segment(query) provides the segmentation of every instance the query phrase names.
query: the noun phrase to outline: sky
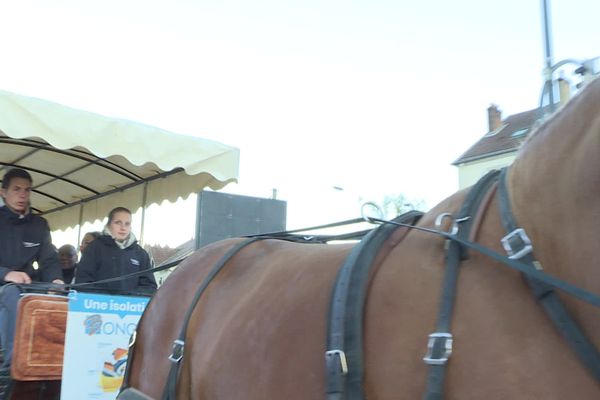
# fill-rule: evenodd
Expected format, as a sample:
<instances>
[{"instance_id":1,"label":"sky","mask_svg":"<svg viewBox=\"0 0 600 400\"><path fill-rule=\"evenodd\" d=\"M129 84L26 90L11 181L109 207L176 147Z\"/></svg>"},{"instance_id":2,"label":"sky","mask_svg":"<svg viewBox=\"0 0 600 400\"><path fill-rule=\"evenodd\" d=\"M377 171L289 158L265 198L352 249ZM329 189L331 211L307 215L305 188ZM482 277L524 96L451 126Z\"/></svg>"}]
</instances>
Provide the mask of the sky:
<instances>
[{"instance_id":1,"label":"sky","mask_svg":"<svg viewBox=\"0 0 600 400\"><path fill-rule=\"evenodd\" d=\"M423 201L428 209L458 189L458 172L451 164L487 131L487 106L497 104L505 116L537 107L543 81L544 53L542 29L541 0L434 0L430 1L368 0L237 1L145 0L0 0L0 50L0 89L49 100L104 115L137 121L179 133L209 138L241 149L239 183L226 186L225 192L270 198L275 188L279 199L288 201L288 225L290 229L333 222L358 216L360 202L401 194L413 202ZM599 56L600 2L591 0L550 0L554 63L564 59L585 59ZM144 238L147 243L174 246L193 236L194 195L189 200L147 209ZM55 237L55 244L77 240L72 231ZM139 215L135 215L134 233L139 227ZM98 229L101 222L83 229Z\"/></svg>"}]
</instances>

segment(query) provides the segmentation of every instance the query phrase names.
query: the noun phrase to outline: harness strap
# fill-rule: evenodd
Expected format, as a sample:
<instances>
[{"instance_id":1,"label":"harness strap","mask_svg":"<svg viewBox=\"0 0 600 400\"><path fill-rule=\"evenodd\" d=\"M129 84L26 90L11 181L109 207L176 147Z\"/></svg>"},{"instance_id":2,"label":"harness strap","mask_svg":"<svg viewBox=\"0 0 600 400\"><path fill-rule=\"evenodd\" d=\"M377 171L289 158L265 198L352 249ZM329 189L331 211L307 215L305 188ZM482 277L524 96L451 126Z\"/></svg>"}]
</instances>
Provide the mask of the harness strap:
<instances>
[{"instance_id":1,"label":"harness strap","mask_svg":"<svg viewBox=\"0 0 600 400\"><path fill-rule=\"evenodd\" d=\"M452 336L450 332L450 325L456 290L460 261L468 256L465 248L458 242L450 239L446 256L446 270L442 288L439 313L437 318L436 331L430 335L427 354L423 360L429 365L426 390L424 400L438 400L443 398L443 389L447 362L452 350ZM464 241L468 239L473 222L472 216L477 210L488 192L498 179L499 171L494 170L482 177L469 192L460 210L456 220L460 224L456 236Z\"/></svg>"},{"instance_id":2,"label":"harness strap","mask_svg":"<svg viewBox=\"0 0 600 400\"><path fill-rule=\"evenodd\" d=\"M370 269L379 250L392 233L396 230L398 226L388 225L382 225L365 236L352 250L339 270L333 290L330 306L327 345L327 350L325 354L326 368L326 391L328 400L357 399L363 399L363 311ZM394 219L406 223L415 224L424 213L416 211L411 211Z\"/></svg>"},{"instance_id":3,"label":"harness strap","mask_svg":"<svg viewBox=\"0 0 600 400\"><path fill-rule=\"evenodd\" d=\"M119 389L119 394L123 392L129 388L129 379L131 367L133 364L134 352L135 348L135 344L137 336L137 327L130 337L128 345L128 352L127 361L120 390ZM141 322L141 317L137 325L139 326ZM116 397L120 400L121 398L120 396ZM144 312L142 316L143 319Z\"/></svg>"},{"instance_id":4,"label":"harness strap","mask_svg":"<svg viewBox=\"0 0 600 400\"><path fill-rule=\"evenodd\" d=\"M547 284L589 304L600 307L600 295L595 294L546 273L540 270L530 268L530 266L516 259L508 257L495 251L471 241L462 239L453 234L444 231L394 222L371 217L370 220L380 223L409 227L413 229L441 236L449 240L454 241L465 247L476 251L500 263L500 264L513 269Z\"/></svg>"},{"instance_id":5,"label":"harness strap","mask_svg":"<svg viewBox=\"0 0 600 400\"><path fill-rule=\"evenodd\" d=\"M263 239L269 238L301 243L326 243L330 241L341 240L358 240L363 238L371 229L357 231L340 234L331 235L318 234L320 235L300 234L297 232L306 232L319 229L348 225L360 222L364 222L364 218L357 218L335 223L294 230L243 236L246 237L259 237ZM140 276L165 270L176 266L185 260L186 256L182 258L163 265L111 278L89 282L62 285L42 282L34 282L28 286L32 286L42 290L65 291L93 286L98 284L116 282L126 279ZM126 294L136 294L134 291Z\"/></svg>"},{"instance_id":6,"label":"harness strap","mask_svg":"<svg viewBox=\"0 0 600 400\"><path fill-rule=\"evenodd\" d=\"M557 294L550 285L525 274L523 275L535 296L542 305L546 313L581 361L588 369L595 378L600 381L600 354L597 349L589 340L581 330L577 323L571 317ZM503 169L501 175L499 186L499 202L501 217L505 229L509 234L519 229L513 216L511 209L506 183L507 169ZM532 270L536 270L535 265L536 260L530 251L519 258L524 263L528 265Z\"/></svg>"},{"instance_id":7,"label":"harness strap","mask_svg":"<svg viewBox=\"0 0 600 400\"><path fill-rule=\"evenodd\" d=\"M179 336L174 342L172 355L169 358L173 363L169 372L162 398L164 400L176 400L177 383L181 366L181 361L184 356L185 337L189 323L196 306L205 290L214 278L222 269L232 257L238 253L243 248L254 242L265 238L257 237L253 237L240 242L228 250L214 266L210 272L205 278L192 300L183 320L183 324Z\"/></svg>"},{"instance_id":8,"label":"harness strap","mask_svg":"<svg viewBox=\"0 0 600 400\"><path fill-rule=\"evenodd\" d=\"M145 394L134 388L125 388L127 389L122 389L118 396L117 395L117 400L155 400Z\"/></svg>"}]
</instances>

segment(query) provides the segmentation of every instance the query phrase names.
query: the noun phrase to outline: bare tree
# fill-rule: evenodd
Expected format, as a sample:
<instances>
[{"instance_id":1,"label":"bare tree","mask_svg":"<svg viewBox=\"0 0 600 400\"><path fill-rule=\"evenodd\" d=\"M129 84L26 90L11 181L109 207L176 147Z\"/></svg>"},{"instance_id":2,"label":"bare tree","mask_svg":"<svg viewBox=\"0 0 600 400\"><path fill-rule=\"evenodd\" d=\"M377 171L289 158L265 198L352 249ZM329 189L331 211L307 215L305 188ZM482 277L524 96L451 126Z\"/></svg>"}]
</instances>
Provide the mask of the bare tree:
<instances>
[{"instance_id":1,"label":"bare tree","mask_svg":"<svg viewBox=\"0 0 600 400\"><path fill-rule=\"evenodd\" d=\"M412 210L425 210L425 202L420 199L411 199L407 198L404 194L400 193L401 194L393 194L385 195L382 204L384 213L388 218L392 218L396 216Z\"/></svg>"}]
</instances>

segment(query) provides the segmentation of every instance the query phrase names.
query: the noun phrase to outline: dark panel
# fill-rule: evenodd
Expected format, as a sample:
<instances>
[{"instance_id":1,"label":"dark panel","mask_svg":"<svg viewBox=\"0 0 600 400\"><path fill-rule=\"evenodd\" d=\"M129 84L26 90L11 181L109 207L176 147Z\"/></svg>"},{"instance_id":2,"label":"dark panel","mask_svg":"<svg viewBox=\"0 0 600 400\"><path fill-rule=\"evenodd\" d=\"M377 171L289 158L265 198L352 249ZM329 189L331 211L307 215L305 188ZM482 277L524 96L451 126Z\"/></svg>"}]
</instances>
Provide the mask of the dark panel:
<instances>
[{"instance_id":1,"label":"dark panel","mask_svg":"<svg viewBox=\"0 0 600 400\"><path fill-rule=\"evenodd\" d=\"M285 201L237 195L208 191L204 191L198 194L196 220L196 249L213 242L227 238L271 232L284 231L286 227L287 204Z\"/></svg>"}]
</instances>

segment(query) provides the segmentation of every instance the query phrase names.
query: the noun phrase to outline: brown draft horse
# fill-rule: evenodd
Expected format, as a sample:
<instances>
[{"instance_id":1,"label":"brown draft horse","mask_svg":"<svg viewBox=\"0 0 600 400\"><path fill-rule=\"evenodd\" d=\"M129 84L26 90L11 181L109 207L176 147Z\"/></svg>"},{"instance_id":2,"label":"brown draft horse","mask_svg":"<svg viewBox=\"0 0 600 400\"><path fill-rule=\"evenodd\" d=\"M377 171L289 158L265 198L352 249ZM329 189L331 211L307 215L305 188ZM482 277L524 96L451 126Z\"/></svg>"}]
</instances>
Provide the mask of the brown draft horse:
<instances>
[{"instance_id":1,"label":"brown draft horse","mask_svg":"<svg viewBox=\"0 0 600 400\"><path fill-rule=\"evenodd\" d=\"M296 244L277 240L262 240L249 245L233 257L215 277L196 306L189 323L177 389L177 399L257 399L326 399L324 357L329 304L335 275L351 249L351 245ZM455 345L448 363L444 391L446 399L600 399L600 385L571 351L533 296L521 274L472 250L469 258L461 263L451 328ZM600 79L591 84L536 131L521 149L508 175L507 186L514 217L531 238L534 254L548 274L600 295L600 97ZM435 328L445 267L444 238L412 229L403 239L392 236L385 245L387 256L378 258L370 278L364 314L364 390L368 399L415 399L423 396L428 368L423 361L428 336ZM171 364L168 358L194 294L214 264L240 239L229 239L205 247L186 260L159 289L140 322L129 378L129 385L158 400L162 395ZM498 200L495 194L487 203L473 238L478 243L501 253L503 231L498 210ZM600 309L558 292L567 309L596 347L600 347ZM461 190L439 204L423 217L418 226L433 228L436 215L447 212L456 215L467 193Z\"/></svg>"}]
</instances>

